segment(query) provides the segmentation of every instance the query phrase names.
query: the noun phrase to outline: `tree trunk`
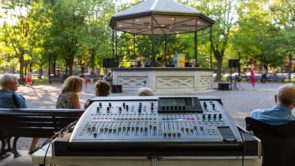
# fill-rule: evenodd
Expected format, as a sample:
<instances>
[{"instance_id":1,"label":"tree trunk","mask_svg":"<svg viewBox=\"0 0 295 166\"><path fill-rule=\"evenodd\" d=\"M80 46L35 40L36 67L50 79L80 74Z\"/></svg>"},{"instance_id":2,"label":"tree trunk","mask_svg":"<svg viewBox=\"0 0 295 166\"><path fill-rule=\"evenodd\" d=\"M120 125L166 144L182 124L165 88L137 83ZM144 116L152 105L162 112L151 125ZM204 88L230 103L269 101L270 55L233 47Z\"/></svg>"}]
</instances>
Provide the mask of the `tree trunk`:
<instances>
[{"instance_id":1,"label":"tree trunk","mask_svg":"<svg viewBox=\"0 0 295 166\"><path fill-rule=\"evenodd\" d=\"M56 71L56 60L54 59L52 66L52 68L54 76L55 78L57 76ZM59 75L58 76L59 78Z\"/></svg>"},{"instance_id":2,"label":"tree trunk","mask_svg":"<svg viewBox=\"0 0 295 166\"><path fill-rule=\"evenodd\" d=\"M20 60L19 58L20 66L20 72L19 70L20 78L20 84L24 84L24 75L23 71L24 63L24 53L21 53L19 56Z\"/></svg>"},{"instance_id":3,"label":"tree trunk","mask_svg":"<svg viewBox=\"0 0 295 166\"><path fill-rule=\"evenodd\" d=\"M220 56L215 56L217 63L217 70L216 77L216 81L221 81L222 66L223 56L222 56L218 55Z\"/></svg>"},{"instance_id":4,"label":"tree trunk","mask_svg":"<svg viewBox=\"0 0 295 166\"><path fill-rule=\"evenodd\" d=\"M67 77L69 75L70 77L73 73L73 67L74 55L71 55L70 57L66 59L67 66L69 70L68 73Z\"/></svg>"},{"instance_id":5,"label":"tree trunk","mask_svg":"<svg viewBox=\"0 0 295 166\"><path fill-rule=\"evenodd\" d=\"M290 52L289 54L289 59L288 72L288 79L290 83L291 81L291 77L292 63L292 56Z\"/></svg>"},{"instance_id":6,"label":"tree trunk","mask_svg":"<svg viewBox=\"0 0 295 166\"><path fill-rule=\"evenodd\" d=\"M91 52L91 69L94 73L95 65L95 54L96 50L93 48Z\"/></svg>"}]
</instances>

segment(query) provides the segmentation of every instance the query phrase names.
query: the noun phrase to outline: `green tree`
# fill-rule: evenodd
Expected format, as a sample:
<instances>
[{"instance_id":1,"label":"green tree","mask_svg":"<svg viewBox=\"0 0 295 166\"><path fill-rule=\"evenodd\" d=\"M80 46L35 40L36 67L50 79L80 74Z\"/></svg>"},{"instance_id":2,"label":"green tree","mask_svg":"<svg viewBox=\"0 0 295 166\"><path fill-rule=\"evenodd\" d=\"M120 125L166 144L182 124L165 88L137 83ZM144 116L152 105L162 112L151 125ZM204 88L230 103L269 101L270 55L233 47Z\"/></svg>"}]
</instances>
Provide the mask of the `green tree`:
<instances>
[{"instance_id":1,"label":"green tree","mask_svg":"<svg viewBox=\"0 0 295 166\"><path fill-rule=\"evenodd\" d=\"M270 6L270 10L273 17L273 23L276 28L280 30L274 38L273 40L276 50L275 48L276 53L286 58L282 58L284 59L288 59L289 63L288 62L289 81L291 80L292 64L292 60L295 53L295 46L294 48L295 42L295 9L294 11L295 2L294 0L288 1L274 0L272 4Z\"/></svg>"},{"instance_id":2,"label":"green tree","mask_svg":"<svg viewBox=\"0 0 295 166\"><path fill-rule=\"evenodd\" d=\"M210 41L214 57L215 57L217 65L217 73L216 80L221 80L222 65L225 54L226 49L228 48L230 33L235 24L237 20L237 16L236 12L238 3L236 2L238 1L224 0L207 0L201 1L191 0L187 0L187 3L196 9L215 20L215 23L212 28L212 36L210 36Z\"/></svg>"},{"instance_id":3,"label":"green tree","mask_svg":"<svg viewBox=\"0 0 295 166\"><path fill-rule=\"evenodd\" d=\"M25 60L31 59L30 48L30 41L31 39L42 25L38 22L34 20L34 16L35 16L33 11L37 8L39 8L38 1L34 2L28 1L2 1L1 4L6 10L5 15L10 18L11 23L5 22L2 28L2 33L4 34L1 39L2 45L5 49L10 51L5 54L17 57L19 60L20 67L19 70L21 81L24 77L24 71L23 69L25 64Z\"/></svg>"}]
</instances>

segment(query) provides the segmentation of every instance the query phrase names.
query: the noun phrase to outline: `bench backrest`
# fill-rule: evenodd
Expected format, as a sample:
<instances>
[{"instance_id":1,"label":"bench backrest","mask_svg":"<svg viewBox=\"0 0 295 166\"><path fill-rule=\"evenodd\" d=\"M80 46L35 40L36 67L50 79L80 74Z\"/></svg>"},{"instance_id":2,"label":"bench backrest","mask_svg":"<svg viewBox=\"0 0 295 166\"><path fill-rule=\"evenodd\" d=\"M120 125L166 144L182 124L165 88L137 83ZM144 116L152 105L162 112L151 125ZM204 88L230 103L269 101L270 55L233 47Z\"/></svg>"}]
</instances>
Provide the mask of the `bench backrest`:
<instances>
[{"instance_id":1,"label":"bench backrest","mask_svg":"<svg viewBox=\"0 0 295 166\"><path fill-rule=\"evenodd\" d=\"M0 108L0 137L10 136L27 137L38 137L47 138L53 136L55 132L56 132L63 128L69 124L79 119L85 110L77 109L30 109L32 108L24 109L25 108L19 109L12 109Z\"/></svg>"}]
</instances>

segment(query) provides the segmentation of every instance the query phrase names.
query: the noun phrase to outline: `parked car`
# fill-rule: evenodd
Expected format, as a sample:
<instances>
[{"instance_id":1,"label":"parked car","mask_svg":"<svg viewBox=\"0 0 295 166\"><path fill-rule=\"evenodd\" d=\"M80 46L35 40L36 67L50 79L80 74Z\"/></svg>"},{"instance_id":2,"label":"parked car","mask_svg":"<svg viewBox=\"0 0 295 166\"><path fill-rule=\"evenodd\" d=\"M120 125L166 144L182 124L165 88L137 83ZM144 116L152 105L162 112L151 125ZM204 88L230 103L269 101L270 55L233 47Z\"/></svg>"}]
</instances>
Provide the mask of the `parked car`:
<instances>
[{"instance_id":1,"label":"parked car","mask_svg":"<svg viewBox=\"0 0 295 166\"><path fill-rule=\"evenodd\" d=\"M286 73L270 73L268 74L267 75L267 81L284 82L284 80L288 77Z\"/></svg>"},{"instance_id":2,"label":"parked car","mask_svg":"<svg viewBox=\"0 0 295 166\"><path fill-rule=\"evenodd\" d=\"M231 74L231 76L228 72L227 74L224 74L223 76L226 80L227 81L234 80L241 81L243 77L243 74L235 73Z\"/></svg>"},{"instance_id":3,"label":"parked car","mask_svg":"<svg viewBox=\"0 0 295 166\"><path fill-rule=\"evenodd\" d=\"M254 73L255 77L256 82L257 81L260 81L262 78L262 74L260 73ZM251 73L252 72L248 72L247 74L246 72L246 79L247 81L251 81L252 80Z\"/></svg>"},{"instance_id":4,"label":"parked car","mask_svg":"<svg viewBox=\"0 0 295 166\"><path fill-rule=\"evenodd\" d=\"M100 79L99 76L94 73L89 72L87 73L83 73L84 79L86 79L88 81L96 81Z\"/></svg>"}]
</instances>

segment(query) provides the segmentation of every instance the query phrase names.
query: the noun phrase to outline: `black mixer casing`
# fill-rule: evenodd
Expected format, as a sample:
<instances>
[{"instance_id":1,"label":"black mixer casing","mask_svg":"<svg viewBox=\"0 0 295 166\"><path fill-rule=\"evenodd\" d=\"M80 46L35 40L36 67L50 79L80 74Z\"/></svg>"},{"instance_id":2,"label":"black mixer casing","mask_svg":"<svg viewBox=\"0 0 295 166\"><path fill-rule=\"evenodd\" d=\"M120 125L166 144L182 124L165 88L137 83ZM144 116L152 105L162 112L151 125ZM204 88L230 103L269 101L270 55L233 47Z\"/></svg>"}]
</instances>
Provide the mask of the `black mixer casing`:
<instances>
[{"instance_id":1,"label":"black mixer casing","mask_svg":"<svg viewBox=\"0 0 295 166\"><path fill-rule=\"evenodd\" d=\"M231 117L224 110L220 99L210 98L186 97L164 97L152 96L148 97L128 96L122 97L97 97L92 100L91 104L80 119L71 135L70 139L59 139L54 142L53 146L55 155L60 156L67 156L65 155L78 156L224 156L241 155L243 152L243 142L237 127Z\"/></svg>"}]
</instances>

